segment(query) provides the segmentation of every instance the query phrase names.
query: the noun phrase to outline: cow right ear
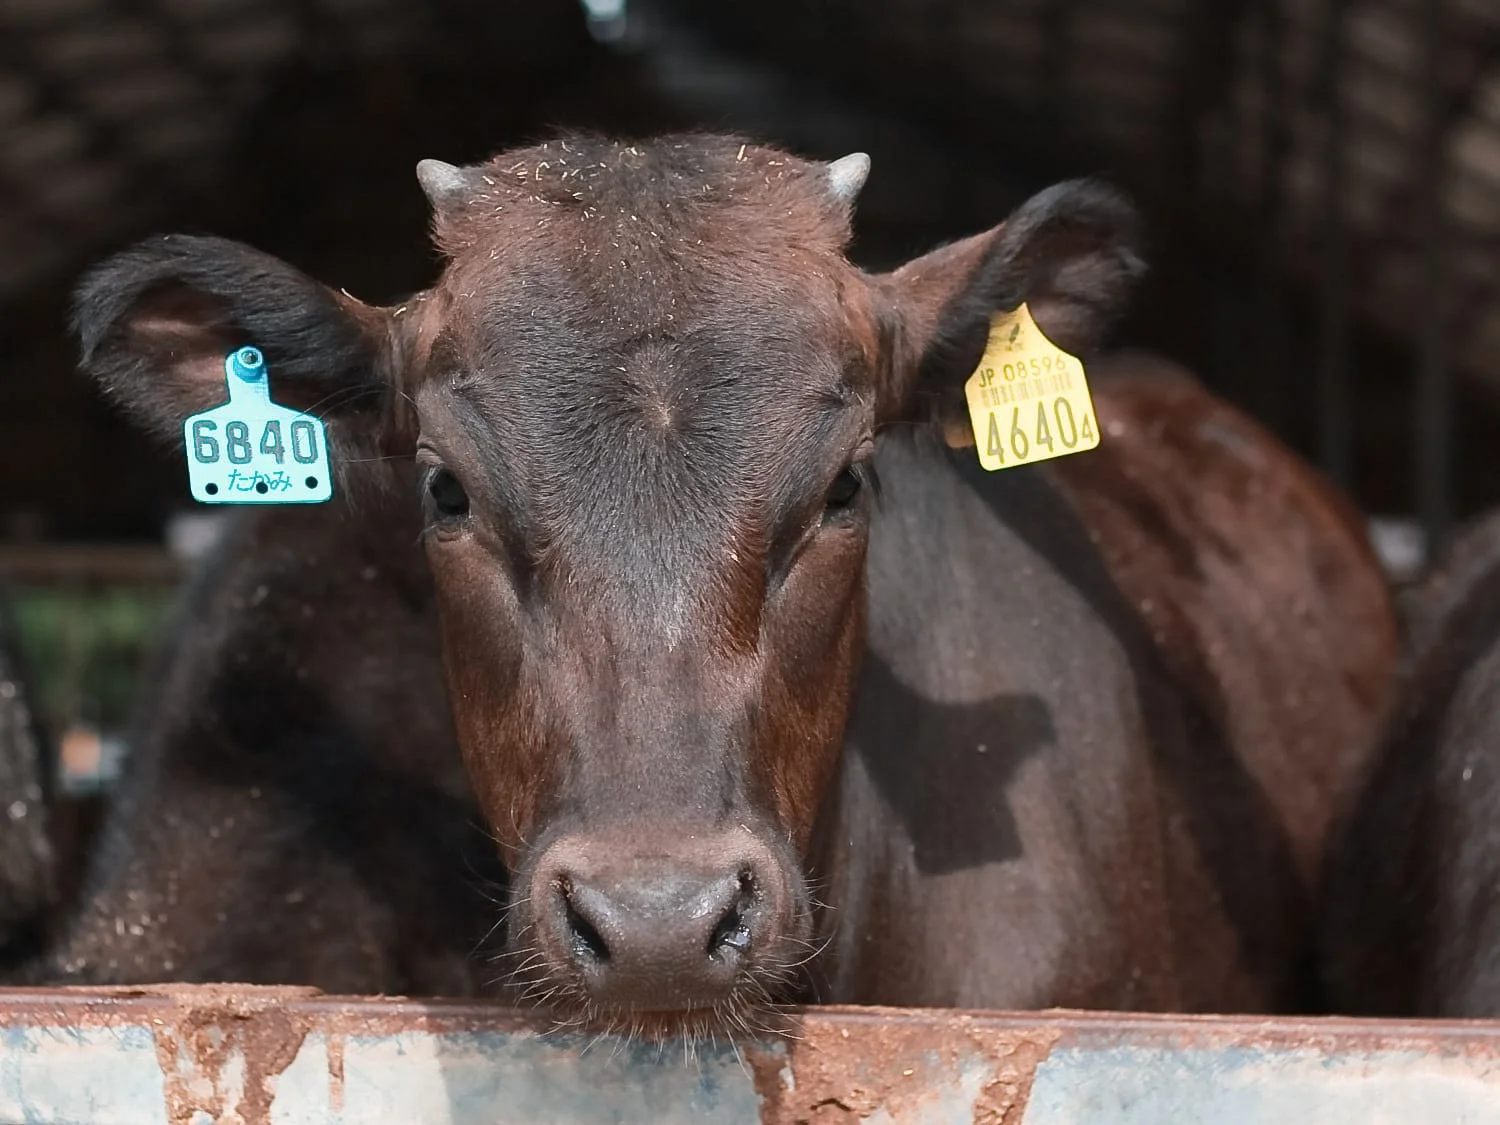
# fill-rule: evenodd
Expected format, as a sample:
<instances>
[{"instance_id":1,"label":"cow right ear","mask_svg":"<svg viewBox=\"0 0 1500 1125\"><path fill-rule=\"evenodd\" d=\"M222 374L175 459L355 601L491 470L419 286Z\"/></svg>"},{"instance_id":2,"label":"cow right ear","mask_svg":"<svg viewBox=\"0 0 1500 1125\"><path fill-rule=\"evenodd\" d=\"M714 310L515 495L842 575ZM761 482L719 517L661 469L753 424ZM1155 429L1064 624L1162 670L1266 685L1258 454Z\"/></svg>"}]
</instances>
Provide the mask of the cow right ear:
<instances>
[{"instance_id":1,"label":"cow right ear","mask_svg":"<svg viewBox=\"0 0 1500 1125\"><path fill-rule=\"evenodd\" d=\"M1108 184L1079 179L1058 184L1026 200L1001 226L935 251L875 280L888 300L890 346L881 398L884 419L932 416L961 444L970 441L962 386L983 355L994 315L1027 303L1042 333L1068 353L1086 359L1100 344L1145 269L1139 216L1129 199Z\"/></svg>"},{"instance_id":2,"label":"cow right ear","mask_svg":"<svg viewBox=\"0 0 1500 1125\"><path fill-rule=\"evenodd\" d=\"M392 314L332 290L278 259L240 243L220 238L173 235L141 243L104 262L88 274L75 291L71 326L81 341L81 365L129 414L149 428L180 440L184 418L225 402L224 358L236 348L252 344L263 351L271 378L271 391L277 403L323 417L334 431L336 444L372 435L387 412L396 364Z\"/></svg>"}]
</instances>

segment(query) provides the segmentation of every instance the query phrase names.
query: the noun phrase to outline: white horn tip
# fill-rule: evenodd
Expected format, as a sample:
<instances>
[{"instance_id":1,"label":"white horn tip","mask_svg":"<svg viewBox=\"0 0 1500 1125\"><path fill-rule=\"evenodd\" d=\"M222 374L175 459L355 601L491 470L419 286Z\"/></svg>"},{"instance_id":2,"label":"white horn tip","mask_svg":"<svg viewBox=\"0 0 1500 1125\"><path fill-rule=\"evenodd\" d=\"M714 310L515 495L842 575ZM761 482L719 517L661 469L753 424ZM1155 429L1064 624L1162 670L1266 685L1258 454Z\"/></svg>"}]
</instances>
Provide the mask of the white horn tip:
<instances>
[{"instance_id":1,"label":"white horn tip","mask_svg":"<svg viewBox=\"0 0 1500 1125\"><path fill-rule=\"evenodd\" d=\"M827 174L831 191L840 202L846 205L852 204L863 186L871 168L871 159L866 153L856 152L845 156L829 164Z\"/></svg>"},{"instance_id":2,"label":"white horn tip","mask_svg":"<svg viewBox=\"0 0 1500 1125\"><path fill-rule=\"evenodd\" d=\"M453 165L434 159L422 159L416 166L416 176L424 192L434 206L450 201L468 191L469 183L463 170Z\"/></svg>"}]
</instances>

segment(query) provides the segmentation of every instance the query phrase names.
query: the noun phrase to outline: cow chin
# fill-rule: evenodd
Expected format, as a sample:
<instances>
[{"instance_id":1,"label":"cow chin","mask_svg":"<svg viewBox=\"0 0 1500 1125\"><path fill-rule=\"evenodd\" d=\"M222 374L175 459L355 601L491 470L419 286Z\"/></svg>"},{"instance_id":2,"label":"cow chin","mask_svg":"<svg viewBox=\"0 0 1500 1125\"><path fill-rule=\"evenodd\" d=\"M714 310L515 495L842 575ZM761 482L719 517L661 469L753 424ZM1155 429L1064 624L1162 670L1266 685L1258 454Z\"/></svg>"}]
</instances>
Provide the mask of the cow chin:
<instances>
[{"instance_id":1,"label":"cow chin","mask_svg":"<svg viewBox=\"0 0 1500 1125\"><path fill-rule=\"evenodd\" d=\"M789 1037L795 1033L795 1025L785 999L797 976L794 960L764 974L751 973L741 988L712 1005L674 1010L645 1010L598 1004L575 982L537 979L520 993L531 998L517 1002L539 1015L550 1032L596 1036L603 1035L662 1045L680 1040L686 1050L696 1043L730 1043L765 1038Z\"/></svg>"},{"instance_id":2,"label":"cow chin","mask_svg":"<svg viewBox=\"0 0 1500 1125\"><path fill-rule=\"evenodd\" d=\"M643 1039L728 1037L778 1033L783 1022L774 1005L792 998L801 968L810 957L812 924L807 891L794 857L748 828L662 832L653 825L650 842L612 833L571 832L555 835L519 873L507 959L513 964L508 983L517 1002L545 1009L559 1028L620 1033Z\"/></svg>"}]
</instances>

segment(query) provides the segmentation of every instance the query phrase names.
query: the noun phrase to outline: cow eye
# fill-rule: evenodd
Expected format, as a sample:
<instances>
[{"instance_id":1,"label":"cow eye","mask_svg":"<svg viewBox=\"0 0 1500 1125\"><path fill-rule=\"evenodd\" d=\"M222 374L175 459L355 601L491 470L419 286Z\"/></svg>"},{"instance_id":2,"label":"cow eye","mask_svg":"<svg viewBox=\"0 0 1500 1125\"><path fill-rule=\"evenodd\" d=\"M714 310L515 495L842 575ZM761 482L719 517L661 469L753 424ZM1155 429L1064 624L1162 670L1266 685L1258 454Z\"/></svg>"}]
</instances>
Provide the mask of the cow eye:
<instances>
[{"instance_id":1,"label":"cow eye","mask_svg":"<svg viewBox=\"0 0 1500 1125\"><path fill-rule=\"evenodd\" d=\"M837 476L831 486L826 499L826 508L832 514L846 509L852 505L860 492L863 483L857 469L848 466Z\"/></svg>"},{"instance_id":2,"label":"cow eye","mask_svg":"<svg viewBox=\"0 0 1500 1125\"><path fill-rule=\"evenodd\" d=\"M469 508L469 499L462 485L448 469L439 468L432 473L428 481L428 492L433 506L440 519L456 519L467 515Z\"/></svg>"}]
</instances>

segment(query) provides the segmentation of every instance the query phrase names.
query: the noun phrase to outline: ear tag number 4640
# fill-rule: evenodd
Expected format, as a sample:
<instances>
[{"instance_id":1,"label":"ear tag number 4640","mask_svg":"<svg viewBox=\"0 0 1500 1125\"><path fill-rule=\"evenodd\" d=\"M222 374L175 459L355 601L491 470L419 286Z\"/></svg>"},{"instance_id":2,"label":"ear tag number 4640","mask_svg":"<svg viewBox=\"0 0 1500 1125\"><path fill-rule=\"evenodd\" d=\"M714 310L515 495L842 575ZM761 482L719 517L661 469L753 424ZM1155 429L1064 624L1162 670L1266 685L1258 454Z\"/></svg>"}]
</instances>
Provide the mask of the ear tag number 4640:
<instances>
[{"instance_id":1,"label":"ear tag number 4640","mask_svg":"<svg viewBox=\"0 0 1500 1125\"><path fill-rule=\"evenodd\" d=\"M332 495L331 471L323 421L313 416L277 404L271 400L266 364L258 348L246 346L227 355L224 366L229 400L216 408L190 416L183 422L191 493L197 501L209 504L286 504L327 502Z\"/></svg>"},{"instance_id":2,"label":"ear tag number 4640","mask_svg":"<svg viewBox=\"0 0 1500 1125\"><path fill-rule=\"evenodd\" d=\"M996 314L980 364L964 385L979 461L985 470L994 471L1094 449L1101 440L1082 362L1053 344L1039 329L1024 302L1013 312Z\"/></svg>"}]
</instances>

